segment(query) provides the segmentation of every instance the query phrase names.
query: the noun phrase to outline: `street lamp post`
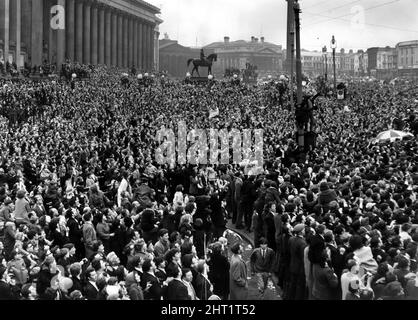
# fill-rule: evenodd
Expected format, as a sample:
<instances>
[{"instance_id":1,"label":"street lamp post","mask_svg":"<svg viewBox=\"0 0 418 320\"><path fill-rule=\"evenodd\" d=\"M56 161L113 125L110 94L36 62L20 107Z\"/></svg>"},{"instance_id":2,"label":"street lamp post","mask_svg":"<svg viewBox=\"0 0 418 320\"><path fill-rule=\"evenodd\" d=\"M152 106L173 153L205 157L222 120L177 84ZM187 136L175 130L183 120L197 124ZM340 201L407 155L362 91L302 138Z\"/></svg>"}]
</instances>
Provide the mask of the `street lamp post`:
<instances>
[{"instance_id":1,"label":"street lamp post","mask_svg":"<svg viewBox=\"0 0 418 320\"><path fill-rule=\"evenodd\" d=\"M327 81L328 75L327 60L327 48L325 45L322 49L323 55L324 53L325 65L325 84Z\"/></svg>"},{"instance_id":2,"label":"street lamp post","mask_svg":"<svg viewBox=\"0 0 418 320\"><path fill-rule=\"evenodd\" d=\"M331 47L333 51L333 64L334 82L334 92L336 89L336 69L335 58L335 54L337 46L337 44L334 35L332 37L331 43Z\"/></svg>"}]
</instances>

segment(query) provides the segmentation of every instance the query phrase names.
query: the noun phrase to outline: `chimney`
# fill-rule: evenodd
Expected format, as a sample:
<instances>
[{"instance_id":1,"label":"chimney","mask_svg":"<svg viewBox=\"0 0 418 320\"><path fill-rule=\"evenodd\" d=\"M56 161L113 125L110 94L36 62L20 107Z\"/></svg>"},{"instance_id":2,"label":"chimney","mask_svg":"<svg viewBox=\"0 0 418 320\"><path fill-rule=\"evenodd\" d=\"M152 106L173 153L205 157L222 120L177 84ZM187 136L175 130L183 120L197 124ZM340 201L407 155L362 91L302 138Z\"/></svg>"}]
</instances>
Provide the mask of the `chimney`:
<instances>
[{"instance_id":1,"label":"chimney","mask_svg":"<svg viewBox=\"0 0 418 320\"><path fill-rule=\"evenodd\" d=\"M251 40L252 43L255 42L255 37L253 36L252 35Z\"/></svg>"},{"instance_id":2,"label":"chimney","mask_svg":"<svg viewBox=\"0 0 418 320\"><path fill-rule=\"evenodd\" d=\"M225 36L224 39L224 43L227 44L229 43L230 38L227 36Z\"/></svg>"},{"instance_id":3,"label":"chimney","mask_svg":"<svg viewBox=\"0 0 418 320\"><path fill-rule=\"evenodd\" d=\"M264 43L265 38L264 37L263 35L260 39L262 44L263 43Z\"/></svg>"}]
</instances>

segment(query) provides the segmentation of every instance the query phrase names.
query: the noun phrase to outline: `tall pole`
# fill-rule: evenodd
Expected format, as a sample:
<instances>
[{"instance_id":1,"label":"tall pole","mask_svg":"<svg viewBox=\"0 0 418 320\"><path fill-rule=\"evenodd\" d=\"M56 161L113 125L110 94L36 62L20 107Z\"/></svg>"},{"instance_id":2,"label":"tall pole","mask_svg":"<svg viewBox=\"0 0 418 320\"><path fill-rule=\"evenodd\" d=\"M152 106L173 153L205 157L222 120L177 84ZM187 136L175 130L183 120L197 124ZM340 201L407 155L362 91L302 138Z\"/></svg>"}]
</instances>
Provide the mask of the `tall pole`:
<instances>
[{"instance_id":1,"label":"tall pole","mask_svg":"<svg viewBox=\"0 0 418 320\"><path fill-rule=\"evenodd\" d=\"M302 72L301 53L300 32L300 15L301 9L300 11L299 3L296 1L294 5L295 15L295 20L296 26L295 24L296 36L296 71L297 93L297 104L299 108L302 102Z\"/></svg>"},{"instance_id":2,"label":"tall pole","mask_svg":"<svg viewBox=\"0 0 418 320\"><path fill-rule=\"evenodd\" d=\"M334 81L334 92L336 89L336 70L335 57L335 53L336 49L334 47L333 49L333 65Z\"/></svg>"},{"instance_id":3,"label":"tall pole","mask_svg":"<svg viewBox=\"0 0 418 320\"><path fill-rule=\"evenodd\" d=\"M294 45L294 0L286 0L288 4L287 15L287 44L285 67L285 71L290 73L291 72L292 62L291 64L292 56L292 42Z\"/></svg>"},{"instance_id":4,"label":"tall pole","mask_svg":"<svg viewBox=\"0 0 418 320\"><path fill-rule=\"evenodd\" d=\"M294 108L293 85L293 75L294 69L293 71L294 65L295 36L294 15L294 0L287 0L288 4L287 29L287 59L286 63L287 71L290 72L290 104L292 112L294 112Z\"/></svg>"},{"instance_id":5,"label":"tall pole","mask_svg":"<svg viewBox=\"0 0 418 320\"><path fill-rule=\"evenodd\" d=\"M296 39L296 71L297 93L297 97L296 112L300 112L302 105L302 71L301 54L300 31L300 15L301 11L299 5L297 1L294 4L295 21ZM303 150L305 146L304 135L305 137L305 124L296 122L297 132L297 143L301 150Z\"/></svg>"}]
</instances>

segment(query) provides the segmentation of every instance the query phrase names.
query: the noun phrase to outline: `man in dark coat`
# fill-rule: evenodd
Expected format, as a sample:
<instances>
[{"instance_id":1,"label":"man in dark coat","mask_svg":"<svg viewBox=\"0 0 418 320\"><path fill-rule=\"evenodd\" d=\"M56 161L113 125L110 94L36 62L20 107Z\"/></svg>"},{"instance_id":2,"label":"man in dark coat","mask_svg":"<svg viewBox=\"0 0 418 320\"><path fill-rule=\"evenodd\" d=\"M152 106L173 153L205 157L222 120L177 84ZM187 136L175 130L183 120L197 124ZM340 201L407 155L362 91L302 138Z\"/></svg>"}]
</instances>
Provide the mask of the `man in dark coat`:
<instances>
[{"instance_id":1,"label":"man in dark coat","mask_svg":"<svg viewBox=\"0 0 418 320\"><path fill-rule=\"evenodd\" d=\"M167 299L165 300L190 300L190 297L189 297L187 288L181 279L181 274L182 276L181 269L178 267L172 269L172 275L174 279L170 281L167 287L167 291L166 293Z\"/></svg>"},{"instance_id":2,"label":"man in dark coat","mask_svg":"<svg viewBox=\"0 0 418 320\"><path fill-rule=\"evenodd\" d=\"M234 186L233 205L233 213L232 222L236 224L236 228L238 229L242 229L244 228L242 218L242 214L241 216L241 220L237 219L239 218L239 212L241 209L241 190L243 183L243 182L240 171L235 174Z\"/></svg>"},{"instance_id":3,"label":"man in dark coat","mask_svg":"<svg viewBox=\"0 0 418 320\"><path fill-rule=\"evenodd\" d=\"M322 253L325 248L325 242L324 238L325 226L323 225L319 225L316 229L316 235L311 238L311 243L309 249L308 257L310 261L312 264L316 264L320 262Z\"/></svg>"},{"instance_id":4,"label":"man in dark coat","mask_svg":"<svg viewBox=\"0 0 418 320\"><path fill-rule=\"evenodd\" d=\"M81 266L79 263L75 263L70 266L70 277L73 283L72 287L69 289L69 293L73 292L73 291L77 290L81 292L83 291L83 287L81 279Z\"/></svg>"},{"instance_id":5,"label":"man in dark coat","mask_svg":"<svg viewBox=\"0 0 418 320\"><path fill-rule=\"evenodd\" d=\"M7 283L7 268L3 267L5 266L0 265L0 300L14 300L14 297L11 286Z\"/></svg>"},{"instance_id":6,"label":"man in dark coat","mask_svg":"<svg viewBox=\"0 0 418 320\"><path fill-rule=\"evenodd\" d=\"M306 285L304 265L304 250L307 244L304 238L305 226L304 224L297 224L293 230L294 236L289 239L290 255L290 277L289 300L305 300L305 291Z\"/></svg>"},{"instance_id":7,"label":"man in dark coat","mask_svg":"<svg viewBox=\"0 0 418 320\"><path fill-rule=\"evenodd\" d=\"M251 227L251 220L253 211L254 203L257 198L257 192L254 183L255 176L249 176L243 183L241 190L241 209L238 213L239 218L242 215L244 218L245 226L250 233ZM240 218L237 220L240 221Z\"/></svg>"},{"instance_id":8,"label":"man in dark coat","mask_svg":"<svg viewBox=\"0 0 418 320\"><path fill-rule=\"evenodd\" d=\"M195 288L196 296L201 300L208 300L209 298L213 293L213 286L206 276L206 272L208 268L208 267L205 260L200 260L197 265L197 274L195 282Z\"/></svg>"},{"instance_id":9,"label":"man in dark coat","mask_svg":"<svg viewBox=\"0 0 418 320\"><path fill-rule=\"evenodd\" d=\"M161 300L162 292L162 287L158 278L155 274L156 266L154 261L148 259L143 262L142 269L143 273L141 279L141 286L144 292L144 296L145 300L154 300L158 301Z\"/></svg>"},{"instance_id":10,"label":"man in dark coat","mask_svg":"<svg viewBox=\"0 0 418 320\"><path fill-rule=\"evenodd\" d=\"M260 238L260 247L255 249L252 253L250 259L251 273L256 274L258 282L258 287L261 293L263 294L267 286L268 280L271 276L273 270L273 266L275 259L275 254L274 250L268 247L266 238Z\"/></svg>"},{"instance_id":11,"label":"man in dark coat","mask_svg":"<svg viewBox=\"0 0 418 320\"><path fill-rule=\"evenodd\" d=\"M97 300L98 298L99 290L96 283L97 275L95 270L91 267L90 267L86 270L86 274L87 282L84 288L84 293L85 297L89 300Z\"/></svg>"},{"instance_id":12,"label":"man in dark coat","mask_svg":"<svg viewBox=\"0 0 418 320\"><path fill-rule=\"evenodd\" d=\"M229 273L230 265L227 257L222 254L222 245L218 242L213 245L211 257L208 263L210 268L209 271L208 276L210 280L214 287L213 293L219 296L222 300L226 300L229 294Z\"/></svg>"}]
</instances>

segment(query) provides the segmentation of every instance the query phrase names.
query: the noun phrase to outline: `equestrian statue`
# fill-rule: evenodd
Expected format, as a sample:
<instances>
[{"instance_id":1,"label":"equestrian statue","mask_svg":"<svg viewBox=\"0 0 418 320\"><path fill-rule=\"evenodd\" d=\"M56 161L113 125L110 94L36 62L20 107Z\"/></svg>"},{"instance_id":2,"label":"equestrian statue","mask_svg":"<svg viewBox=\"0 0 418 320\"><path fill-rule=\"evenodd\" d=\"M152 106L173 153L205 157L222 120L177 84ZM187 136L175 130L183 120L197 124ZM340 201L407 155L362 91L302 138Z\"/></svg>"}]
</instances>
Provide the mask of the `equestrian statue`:
<instances>
[{"instance_id":1,"label":"equestrian statue","mask_svg":"<svg viewBox=\"0 0 418 320\"><path fill-rule=\"evenodd\" d=\"M187 61L187 65L189 68L190 63L193 62L193 67L194 65L191 75L193 76L195 70L199 76L200 78L200 75L198 69L200 67L208 67L208 74L212 75L212 65L214 61L217 61L217 54L211 54L207 57L205 57L203 49L201 49L200 55L200 59L190 59Z\"/></svg>"}]
</instances>

